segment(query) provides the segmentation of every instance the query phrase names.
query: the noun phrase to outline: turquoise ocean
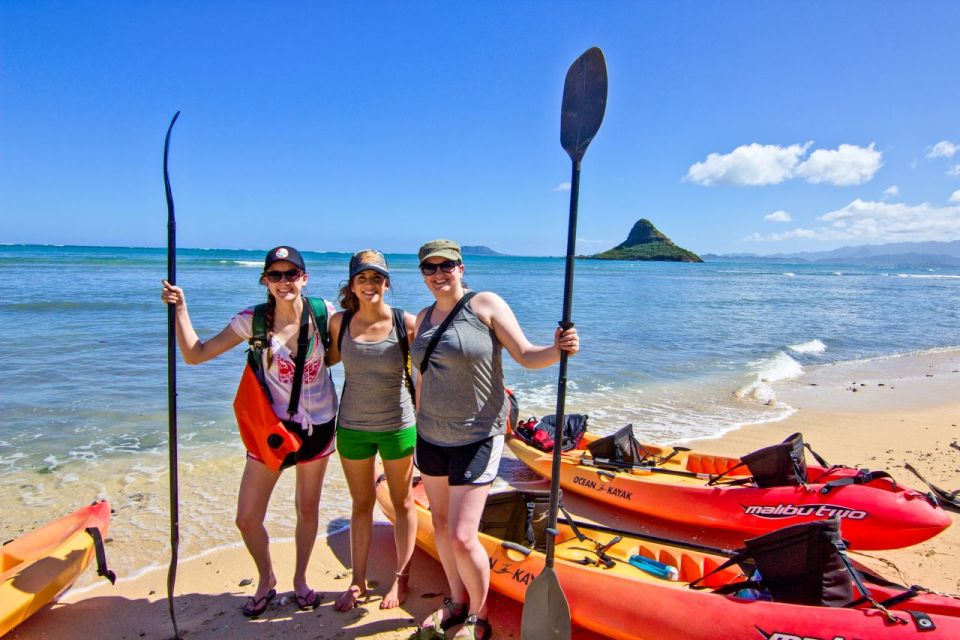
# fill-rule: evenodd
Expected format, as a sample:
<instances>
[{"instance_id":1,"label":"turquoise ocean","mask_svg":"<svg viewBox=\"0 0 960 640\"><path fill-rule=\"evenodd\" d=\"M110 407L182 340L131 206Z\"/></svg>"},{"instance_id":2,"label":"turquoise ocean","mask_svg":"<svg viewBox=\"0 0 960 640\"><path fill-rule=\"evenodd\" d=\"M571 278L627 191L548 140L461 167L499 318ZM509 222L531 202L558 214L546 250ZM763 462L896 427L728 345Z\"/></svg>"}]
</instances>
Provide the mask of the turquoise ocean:
<instances>
[{"instance_id":1,"label":"turquoise ocean","mask_svg":"<svg viewBox=\"0 0 960 640\"><path fill-rule=\"evenodd\" d=\"M570 361L567 412L588 413L591 431L610 432L629 422L643 439L669 441L716 436L741 424L782 419L794 410L776 398L777 383L800 379L810 366L960 346L960 270L737 262L694 264L578 260L576 266L573 316L581 336L582 352ZM166 312L158 294L167 269L165 249L0 245L0 313L4 335L0 387L0 537L2 541L99 497L109 499L115 510L109 551L123 576L167 563L169 531ZM244 457L230 406L245 358L241 347L202 366L178 365L178 434L181 505L181 558L240 541L231 521ZM265 299L258 279L264 251L184 249L178 252L178 283L185 288L192 321L203 339L221 330L235 312ZM510 304L532 342L549 342L562 311L563 258L519 257L467 257L465 279L473 289L497 291ZM504 355L506 379L520 401L522 416L553 413L558 368L528 372ZM414 313L431 302L412 255L388 255L393 279L388 301ZM333 299L345 280L349 254L304 252L309 272L308 294ZM323 525L330 532L349 521L349 500L337 461L330 466L322 503ZM277 538L293 535L292 479L283 478L271 507L267 525ZM503 472L520 476L525 472L506 459ZM343 375L337 366L332 372L339 387Z\"/></svg>"}]
</instances>

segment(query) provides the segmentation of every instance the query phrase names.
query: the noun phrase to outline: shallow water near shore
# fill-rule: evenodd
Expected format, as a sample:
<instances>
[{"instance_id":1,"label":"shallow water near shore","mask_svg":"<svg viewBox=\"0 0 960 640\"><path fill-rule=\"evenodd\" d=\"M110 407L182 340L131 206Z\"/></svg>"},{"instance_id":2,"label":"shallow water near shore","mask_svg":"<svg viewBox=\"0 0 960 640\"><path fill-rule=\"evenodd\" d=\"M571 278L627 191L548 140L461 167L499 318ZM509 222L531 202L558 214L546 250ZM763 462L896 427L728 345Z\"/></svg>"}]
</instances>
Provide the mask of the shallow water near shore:
<instances>
[{"instance_id":1,"label":"shallow water near shore","mask_svg":"<svg viewBox=\"0 0 960 640\"><path fill-rule=\"evenodd\" d=\"M645 440L670 441L714 436L742 424L782 419L794 409L777 394L782 386L799 385L811 367L960 346L960 272L738 263L681 264L578 261L573 314L581 335L583 352L570 361L567 411L589 414L591 430L608 433L629 422ZM111 533L114 560L123 576L167 561L169 544L165 309L159 301L159 282L166 273L165 252L159 249L0 246L0 311L8 332L0 397L0 536L4 540L99 497L109 499L116 510ZM230 405L243 362L243 349L198 367L178 366L178 442L180 454L181 556L186 557L239 541L232 522L243 456ZM183 250L178 257L178 281L185 287L194 324L203 338L220 330L233 313L264 298L257 281L262 251ZM510 303L534 342L550 341L560 311L564 260L555 258L468 257L466 279L473 288L495 290ZM505 356L506 382L517 392L523 416L552 413L556 395L556 367L534 372L521 369ZM431 301L416 270L415 255L389 256L394 279L390 302L414 312ZM345 277L348 255L304 252L310 273L309 294L332 298ZM349 517L349 501L338 461L332 460L324 490L322 530L340 529ZM292 477L281 478L267 522L273 536L290 537L293 531ZM504 474L522 479L527 471L505 460Z\"/></svg>"}]
</instances>

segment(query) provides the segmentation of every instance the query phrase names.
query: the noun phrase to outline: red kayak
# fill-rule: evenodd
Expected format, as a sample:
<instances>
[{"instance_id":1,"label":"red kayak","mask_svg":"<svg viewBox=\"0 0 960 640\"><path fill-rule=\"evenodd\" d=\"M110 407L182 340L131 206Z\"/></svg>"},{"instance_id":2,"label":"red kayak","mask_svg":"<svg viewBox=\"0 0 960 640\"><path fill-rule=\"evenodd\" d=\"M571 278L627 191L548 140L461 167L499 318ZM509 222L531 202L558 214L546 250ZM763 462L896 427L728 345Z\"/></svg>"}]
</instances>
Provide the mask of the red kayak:
<instances>
[{"instance_id":1,"label":"red kayak","mask_svg":"<svg viewBox=\"0 0 960 640\"><path fill-rule=\"evenodd\" d=\"M950 517L932 496L896 483L886 474L845 467L804 466L807 481L777 486L759 486L741 459L721 457L686 449L636 443L641 453L637 464L625 464L598 459L588 449L601 438L586 432L574 448L562 453L560 484L564 489L619 508L698 526L742 532L746 538L794 524L836 517L842 519L844 536L851 548L862 550L892 549L910 546L937 535L951 524ZM544 478L550 478L552 454L539 449L514 434L507 439L511 451L524 463ZM784 442L784 450L796 451L798 442Z\"/></svg>"}]
</instances>

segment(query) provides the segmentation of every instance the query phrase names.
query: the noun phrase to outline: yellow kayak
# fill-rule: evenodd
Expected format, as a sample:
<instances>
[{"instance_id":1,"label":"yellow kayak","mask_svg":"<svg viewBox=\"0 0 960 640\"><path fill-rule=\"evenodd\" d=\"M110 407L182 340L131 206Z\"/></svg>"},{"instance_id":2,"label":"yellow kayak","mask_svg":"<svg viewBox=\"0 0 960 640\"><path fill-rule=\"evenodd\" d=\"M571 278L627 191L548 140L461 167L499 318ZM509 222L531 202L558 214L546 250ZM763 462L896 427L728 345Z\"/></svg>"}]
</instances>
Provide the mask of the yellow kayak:
<instances>
[{"instance_id":1,"label":"yellow kayak","mask_svg":"<svg viewBox=\"0 0 960 640\"><path fill-rule=\"evenodd\" d=\"M110 505L105 501L100 501L25 534L5 544L0 550L0 637L5 634L50 602L71 585L86 568L96 552L99 573L114 582L113 573L106 568L103 554L102 539L106 536L110 518Z\"/></svg>"}]
</instances>

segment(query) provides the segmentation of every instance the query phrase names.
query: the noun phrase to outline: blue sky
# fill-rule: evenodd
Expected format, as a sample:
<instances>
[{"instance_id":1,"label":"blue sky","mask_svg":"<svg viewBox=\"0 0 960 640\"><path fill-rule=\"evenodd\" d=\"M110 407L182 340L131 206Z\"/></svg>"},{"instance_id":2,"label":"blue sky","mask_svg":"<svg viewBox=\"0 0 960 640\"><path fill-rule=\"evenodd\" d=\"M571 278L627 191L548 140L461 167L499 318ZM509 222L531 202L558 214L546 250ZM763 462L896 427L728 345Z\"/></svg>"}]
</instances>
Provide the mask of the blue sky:
<instances>
[{"instance_id":1,"label":"blue sky","mask_svg":"<svg viewBox=\"0 0 960 640\"><path fill-rule=\"evenodd\" d=\"M679 244L700 253L820 250L855 244L960 238L960 45L960 4L871 2L484 2L334 3L174 2L35 2L8 0L0 4L0 242L163 246L166 241L162 167L163 134L174 111L182 110L170 151L180 246L261 248L288 242L309 250L353 250L370 245L390 252L413 252L427 238L448 237L514 254L561 255L565 249L570 161L559 145L559 112L565 69L586 48L600 45L607 58L610 89L605 122L583 161L577 250L582 253L601 251L621 241L638 218L647 217Z\"/></svg>"}]
</instances>

